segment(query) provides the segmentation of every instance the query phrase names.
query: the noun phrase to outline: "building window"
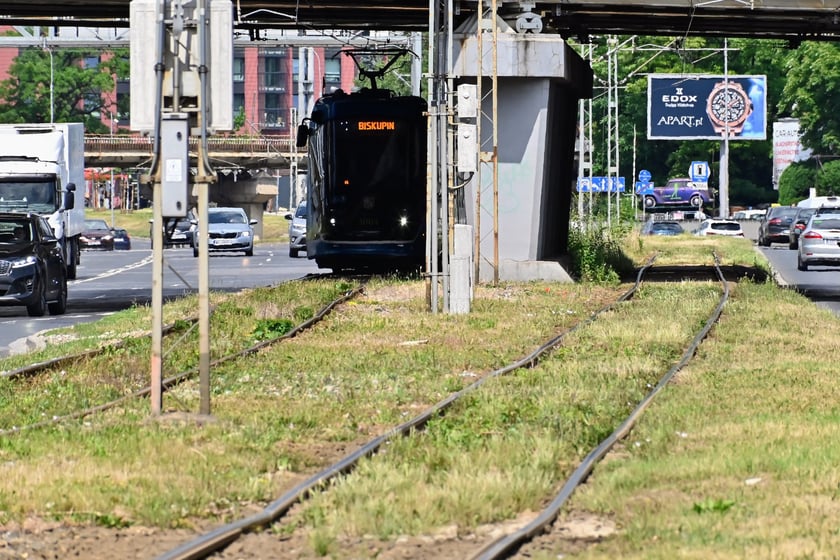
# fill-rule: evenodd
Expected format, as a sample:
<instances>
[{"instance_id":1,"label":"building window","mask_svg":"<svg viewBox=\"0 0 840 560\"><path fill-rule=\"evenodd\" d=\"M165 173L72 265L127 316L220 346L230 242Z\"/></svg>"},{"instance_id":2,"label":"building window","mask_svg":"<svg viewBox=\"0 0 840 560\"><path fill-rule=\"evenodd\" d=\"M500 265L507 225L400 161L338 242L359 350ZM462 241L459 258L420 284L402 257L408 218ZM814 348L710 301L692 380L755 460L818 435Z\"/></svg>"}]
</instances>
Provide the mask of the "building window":
<instances>
[{"instance_id":1,"label":"building window","mask_svg":"<svg viewBox=\"0 0 840 560\"><path fill-rule=\"evenodd\" d=\"M243 55L237 53L233 60L233 82L244 82L245 76L245 60Z\"/></svg>"},{"instance_id":2,"label":"building window","mask_svg":"<svg viewBox=\"0 0 840 560\"><path fill-rule=\"evenodd\" d=\"M275 93L266 93L264 99L264 109L263 128L286 128L286 117L288 110L285 103L286 96Z\"/></svg>"},{"instance_id":3,"label":"building window","mask_svg":"<svg viewBox=\"0 0 840 560\"><path fill-rule=\"evenodd\" d=\"M286 85L287 75L285 71L285 58L278 56L267 56L263 58L263 91L282 92L286 92Z\"/></svg>"}]
</instances>

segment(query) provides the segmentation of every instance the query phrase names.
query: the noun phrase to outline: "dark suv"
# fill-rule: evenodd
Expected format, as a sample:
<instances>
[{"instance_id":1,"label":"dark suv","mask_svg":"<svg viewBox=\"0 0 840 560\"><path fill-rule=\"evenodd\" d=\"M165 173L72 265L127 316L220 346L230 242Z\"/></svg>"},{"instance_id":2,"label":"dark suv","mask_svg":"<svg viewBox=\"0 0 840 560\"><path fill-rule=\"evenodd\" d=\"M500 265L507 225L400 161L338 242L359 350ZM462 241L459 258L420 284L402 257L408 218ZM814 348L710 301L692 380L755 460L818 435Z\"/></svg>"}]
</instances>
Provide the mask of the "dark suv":
<instances>
[{"instance_id":1,"label":"dark suv","mask_svg":"<svg viewBox=\"0 0 840 560\"><path fill-rule=\"evenodd\" d=\"M769 208L759 227L758 238L758 245L767 247L774 243L790 243L790 229L792 225L794 217L798 211L798 207L786 206L777 206Z\"/></svg>"},{"instance_id":2,"label":"dark suv","mask_svg":"<svg viewBox=\"0 0 840 560\"><path fill-rule=\"evenodd\" d=\"M2 212L0 216L0 306L26 306L29 316L37 317L45 315L47 308L52 316L65 313L67 301L66 269L61 248L48 222L42 217L35 214Z\"/></svg>"}]
</instances>

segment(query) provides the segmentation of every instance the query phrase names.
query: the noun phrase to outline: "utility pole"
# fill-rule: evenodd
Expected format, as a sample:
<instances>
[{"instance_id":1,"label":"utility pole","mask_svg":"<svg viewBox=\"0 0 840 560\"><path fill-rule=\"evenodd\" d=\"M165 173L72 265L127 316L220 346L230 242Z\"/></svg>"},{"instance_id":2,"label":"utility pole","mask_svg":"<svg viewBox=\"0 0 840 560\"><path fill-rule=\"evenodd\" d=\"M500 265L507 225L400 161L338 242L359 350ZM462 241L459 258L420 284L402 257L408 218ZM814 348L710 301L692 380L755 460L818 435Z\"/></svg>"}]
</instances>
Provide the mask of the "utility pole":
<instances>
[{"instance_id":1,"label":"utility pole","mask_svg":"<svg viewBox=\"0 0 840 560\"><path fill-rule=\"evenodd\" d=\"M232 6L230 0L133 0L131 4L131 83L136 87L131 96L132 129L152 133L154 144L151 173L140 180L153 184L152 346L150 359L151 381L151 414L158 415L162 411L163 372L162 332L163 322L163 238L164 218L186 217L190 206L190 184L196 194L198 203L199 293L199 374L200 414L210 414L209 273L208 228L209 185L215 181L215 175L208 161L207 139L209 132L233 129L232 98ZM189 139L192 134L198 137L197 157L193 165L190 161Z\"/></svg>"}]
</instances>

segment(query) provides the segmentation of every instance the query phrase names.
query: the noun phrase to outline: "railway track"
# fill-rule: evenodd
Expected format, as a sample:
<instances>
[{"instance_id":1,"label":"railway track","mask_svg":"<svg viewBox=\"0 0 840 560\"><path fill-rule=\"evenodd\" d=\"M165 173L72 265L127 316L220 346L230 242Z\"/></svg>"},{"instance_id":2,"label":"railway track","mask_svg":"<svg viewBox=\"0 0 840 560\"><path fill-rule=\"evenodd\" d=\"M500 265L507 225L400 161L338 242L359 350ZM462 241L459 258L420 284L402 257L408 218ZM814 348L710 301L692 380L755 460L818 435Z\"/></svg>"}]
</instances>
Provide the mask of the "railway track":
<instances>
[{"instance_id":1,"label":"railway track","mask_svg":"<svg viewBox=\"0 0 840 560\"><path fill-rule=\"evenodd\" d=\"M318 492L326 491L328 484L353 471L361 461L380 452L385 445L397 438L423 430L431 420L443 417L454 404L461 404L469 396L473 396L483 387L497 378L526 369L534 368L564 344L566 338L592 325L619 305L637 296L646 277L655 277L658 273L652 261L640 269L634 284L622 295L562 333L540 344L538 348L514 362L480 377L477 381L443 399L410 420L391 428L299 484L267 505L262 511L219 527L158 556L158 560L179 560L207 558L224 550L243 536L272 526L272 534L281 533L284 519L293 507ZM587 454L562 485L559 491L533 520L511 532L473 547L473 551L464 557L486 560L509 557L536 536L551 530L551 525L575 490L589 475L595 466L617 443L627 436L638 419L677 372L689 362L720 316L729 296L729 286L716 256L714 266L700 268L688 272L688 276L704 280L709 278L710 270L719 283L720 296L717 304L685 348L679 360L660 376L655 384L647 383L651 389L632 409L613 431ZM673 280L680 276L673 268L661 271L662 279Z\"/></svg>"},{"instance_id":2,"label":"railway track","mask_svg":"<svg viewBox=\"0 0 840 560\"><path fill-rule=\"evenodd\" d=\"M137 338L131 337L92 349L60 356L27 365L0 373L0 378L16 381L33 378L55 372L71 365L77 368L84 368L86 363L116 352L135 342ZM365 278L360 278L356 286L346 291L322 307L310 317L295 326L285 333L251 344L211 361L210 367L216 367L259 351L264 348L292 338L321 321L339 305L358 296L364 289ZM109 410L133 399L148 397L153 389L149 386L145 386L115 399L92 406L65 413L51 415L49 419L17 426L0 427L0 436L4 436L80 419ZM179 340L184 338L197 327L197 317L189 317L164 326L163 331L164 336L180 336ZM193 367L165 378L162 382L163 390L168 390L198 375L198 367ZM306 281L325 275L309 275L296 281ZM150 339L151 335L144 335L142 339Z\"/></svg>"}]
</instances>

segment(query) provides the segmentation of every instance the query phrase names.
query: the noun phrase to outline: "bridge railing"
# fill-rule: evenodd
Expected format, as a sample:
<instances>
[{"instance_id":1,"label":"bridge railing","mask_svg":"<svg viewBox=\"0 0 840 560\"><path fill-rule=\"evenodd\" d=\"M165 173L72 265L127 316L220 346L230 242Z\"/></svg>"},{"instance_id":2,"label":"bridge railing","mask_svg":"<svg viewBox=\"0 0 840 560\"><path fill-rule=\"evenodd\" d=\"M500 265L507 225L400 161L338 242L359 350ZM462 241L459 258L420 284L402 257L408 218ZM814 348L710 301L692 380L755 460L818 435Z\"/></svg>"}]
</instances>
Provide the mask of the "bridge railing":
<instances>
[{"instance_id":1,"label":"bridge railing","mask_svg":"<svg viewBox=\"0 0 840 560\"><path fill-rule=\"evenodd\" d=\"M247 136L209 136L208 141L208 151L219 153L262 154L282 154L291 152L292 146L292 139L287 137ZM153 142L150 137L139 135L103 135L85 134L85 153L99 153L135 153L139 152L151 154L153 147ZM192 136L189 141L192 152L196 150L199 139Z\"/></svg>"}]
</instances>

